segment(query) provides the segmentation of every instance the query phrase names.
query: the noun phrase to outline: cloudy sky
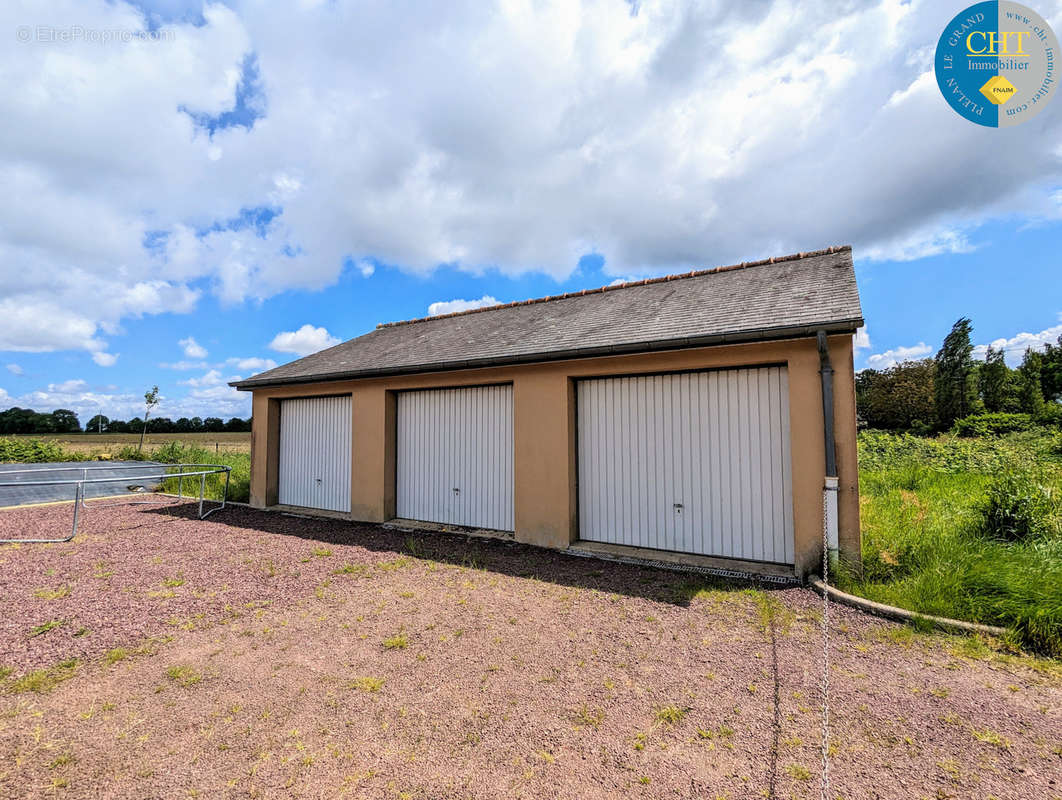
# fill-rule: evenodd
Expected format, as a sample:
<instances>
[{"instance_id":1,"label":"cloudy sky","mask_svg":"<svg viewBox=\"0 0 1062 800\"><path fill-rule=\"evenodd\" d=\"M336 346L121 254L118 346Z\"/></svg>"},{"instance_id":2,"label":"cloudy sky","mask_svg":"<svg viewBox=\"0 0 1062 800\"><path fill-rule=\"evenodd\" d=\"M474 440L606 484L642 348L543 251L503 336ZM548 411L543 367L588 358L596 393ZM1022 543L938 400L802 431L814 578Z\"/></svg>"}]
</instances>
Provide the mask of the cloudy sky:
<instances>
[{"instance_id":1,"label":"cloudy sky","mask_svg":"<svg viewBox=\"0 0 1062 800\"><path fill-rule=\"evenodd\" d=\"M706 2L601 0L545 2L184 2L6 1L0 11L0 235L0 404L131 417L152 383L162 388L162 415L248 415L249 401L225 383L372 329L378 322L601 285L614 281L849 243L854 246L866 323L857 368L932 353L957 316L972 316L978 343L1006 340L1011 356L1062 333L1062 100L1015 129L987 129L963 120L941 98L931 71L937 37L966 2ZM1062 2L1035 0L1037 10L1062 32Z\"/></svg>"}]
</instances>

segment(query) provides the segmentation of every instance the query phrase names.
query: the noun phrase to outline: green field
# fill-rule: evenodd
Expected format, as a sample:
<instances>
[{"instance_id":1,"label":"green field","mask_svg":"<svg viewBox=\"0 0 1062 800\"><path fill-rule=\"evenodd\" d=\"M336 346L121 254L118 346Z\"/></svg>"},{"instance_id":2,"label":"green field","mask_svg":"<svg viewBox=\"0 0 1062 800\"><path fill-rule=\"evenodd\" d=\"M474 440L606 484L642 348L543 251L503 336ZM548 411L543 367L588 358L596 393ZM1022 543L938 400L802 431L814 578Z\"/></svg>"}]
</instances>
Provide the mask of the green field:
<instances>
[{"instance_id":1,"label":"green field","mask_svg":"<svg viewBox=\"0 0 1062 800\"><path fill-rule=\"evenodd\" d=\"M842 571L837 580L842 589L875 600L915 611L1011 628L1020 643L1059 658L1062 654L1062 503L1062 434L1043 428L996 437L964 438L947 435L930 438L870 431L859 435L863 575Z\"/></svg>"}]
</instances>

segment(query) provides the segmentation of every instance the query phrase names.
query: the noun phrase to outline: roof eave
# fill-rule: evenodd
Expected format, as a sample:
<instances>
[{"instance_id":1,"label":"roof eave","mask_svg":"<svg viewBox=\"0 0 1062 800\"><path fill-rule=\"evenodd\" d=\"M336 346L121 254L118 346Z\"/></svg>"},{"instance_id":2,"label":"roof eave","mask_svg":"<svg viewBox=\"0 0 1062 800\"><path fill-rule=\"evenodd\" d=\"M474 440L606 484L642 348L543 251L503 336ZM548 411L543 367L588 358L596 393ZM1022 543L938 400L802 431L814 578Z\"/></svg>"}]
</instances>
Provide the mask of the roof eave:
<instances>
[{"instance_id":1,"label":"roof eave","mask_svg":"<svg viewBox=\"0 0 1062 800\"><path fill-rule=\"evenodd\" d=\"M377 369L346 371L259 380L252 378L227 384L242 392L264 387L438 372L494 366L505 366L625 354L647 353L657 351L797 338L813 336L821 329L829 333L853 333L865 323L862 317L844 320L767 329L753 329L737 332L612 345L506 356Z\"/></svg>"}]
</instances>

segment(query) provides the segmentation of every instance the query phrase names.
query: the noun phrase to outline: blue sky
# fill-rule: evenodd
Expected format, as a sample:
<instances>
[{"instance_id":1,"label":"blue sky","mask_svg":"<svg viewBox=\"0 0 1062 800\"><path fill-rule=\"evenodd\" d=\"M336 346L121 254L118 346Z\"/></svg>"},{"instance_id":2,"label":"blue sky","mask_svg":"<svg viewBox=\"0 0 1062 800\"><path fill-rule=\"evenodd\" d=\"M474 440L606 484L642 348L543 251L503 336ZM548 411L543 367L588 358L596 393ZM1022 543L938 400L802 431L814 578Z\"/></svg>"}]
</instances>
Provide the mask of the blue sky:
<instances>
[{"instance_id":1,"label":"blue sky","mask_svg":"<svg viewBox=\"0 0 1062 800\"><path fill-rule=\"evenodd\" d=\"M956 317L971 316L978 345L1006 340L1010 359L1062 333L1062 101L1013 130L981 129L950 111L932 80L932 50L943 26L960 8L953 3L860 2L838 15L834 3L780 3L717 10L677 0L636 6L610 0L500 7L486 15L480 2L436 8L411 21L390 4L130 4L100 1L4 4L0 28L31 32L0 52L0 176L8 190L0 202L0 404L131 417L147 387L160 385L165 416L249 415L249 400L225 383L371 329L379 322L423 316L437 303L512 301L642 277L853 243L865 317L857 369L933 353ZM48 30L125 31L124 38L58 42ZM1062 3L1037 6L1058 30Z\"/></svg>"}]
</instances>

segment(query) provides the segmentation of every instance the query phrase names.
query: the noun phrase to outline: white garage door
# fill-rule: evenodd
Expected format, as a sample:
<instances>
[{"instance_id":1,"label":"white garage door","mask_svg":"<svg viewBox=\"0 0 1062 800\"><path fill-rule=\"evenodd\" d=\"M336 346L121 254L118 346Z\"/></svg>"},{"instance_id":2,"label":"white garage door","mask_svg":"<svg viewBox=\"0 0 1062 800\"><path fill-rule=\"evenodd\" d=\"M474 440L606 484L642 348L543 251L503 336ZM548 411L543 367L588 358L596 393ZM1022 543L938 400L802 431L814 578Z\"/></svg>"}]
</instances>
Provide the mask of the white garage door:
<instances>
[{"instance_id":1,"label":"white garage door","mask_svg":"<svg viewBox=\"0 0 1062 800\"><path fill-rule=\"evenodd\" d=\"M278 500L281 504L345 512L350 512L352 447L351 442L352 413L351 396L344 396L282 400L280 408L280 442Z\"/></svg>"},{"instance_id":2,"label":"white garage door","mask_svg":"<svg viewBox=\"0 0 1062 800\"><path fill-rule=\"evenodd\" d=\"M452 389L402 392L397 397L397 452L396 511L401 518L499 530L514 530L513 493L513 461L512 386L505 385Z\"/></svg>"},{"instance_id":3,"label":"white garage door","mask_svg":"<svg viewBox=\"0 0 1062 800\"><path fill-rule=\"evenodd\" d=\"M787 370L783 366L635 377L585 380L578 383L579 510L581 539L673 551L787 564L793 562L793 539Z\"/></svg>"}]
</instances>

